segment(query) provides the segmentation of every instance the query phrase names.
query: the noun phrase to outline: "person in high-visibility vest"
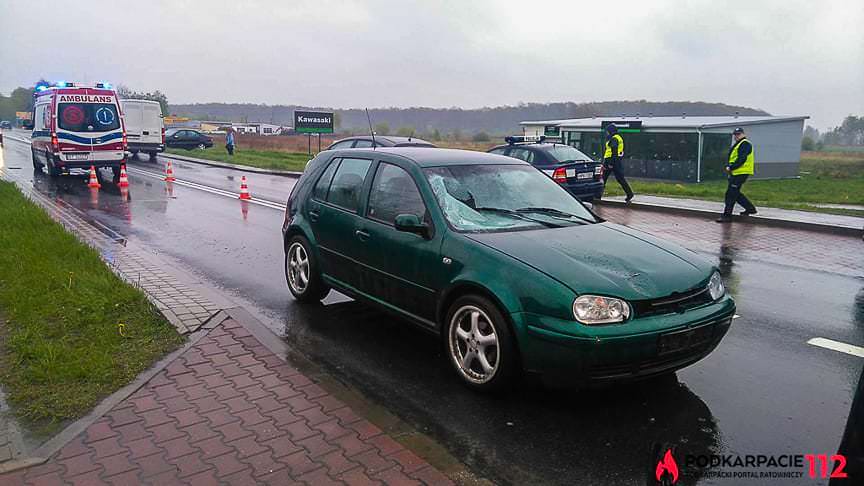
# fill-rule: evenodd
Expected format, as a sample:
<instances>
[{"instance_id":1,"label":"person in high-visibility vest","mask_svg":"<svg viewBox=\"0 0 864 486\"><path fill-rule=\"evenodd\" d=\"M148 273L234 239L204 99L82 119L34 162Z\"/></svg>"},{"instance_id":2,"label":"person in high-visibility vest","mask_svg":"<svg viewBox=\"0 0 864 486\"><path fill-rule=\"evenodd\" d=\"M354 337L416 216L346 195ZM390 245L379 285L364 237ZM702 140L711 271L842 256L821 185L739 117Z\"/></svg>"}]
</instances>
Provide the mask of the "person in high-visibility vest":
<instances>
[{"instance_id":1,"label":"person in high-visibility vest","mask_svg":"<svg viewBox=\"0 0 864 486\"><path fill-rule=\"evenodd\" d=\"M610 173L614 173L616 179L626 193L626 202L630 202L634 196L633 192L630 187L623 174L622 161L624 153L624 141L622 136L618 132L617 127L614 123L610 123L607 127L607 140L605 145L603 181L605 185Z\"/></svg>"},{"instance_id":2,"label":"person in high-visibility vest","mask_svg":"<svg viewBox=\"0 0 864 486\"><path fill-rule=\"evenodd\" d=\"M757 213L757 209L741 191L743 185L750 176L754 174L755 164L755 157L752 144L746 137L744 130L739 127L734 129L733 134L735 142L729 152L727 165L725 169L728 175L728 184L725 196L725 206L723 214L716 221L721 223L732 222L732 212L736 202L745 209L739 215L748 216Z\"/></svg>"}]
</instances>

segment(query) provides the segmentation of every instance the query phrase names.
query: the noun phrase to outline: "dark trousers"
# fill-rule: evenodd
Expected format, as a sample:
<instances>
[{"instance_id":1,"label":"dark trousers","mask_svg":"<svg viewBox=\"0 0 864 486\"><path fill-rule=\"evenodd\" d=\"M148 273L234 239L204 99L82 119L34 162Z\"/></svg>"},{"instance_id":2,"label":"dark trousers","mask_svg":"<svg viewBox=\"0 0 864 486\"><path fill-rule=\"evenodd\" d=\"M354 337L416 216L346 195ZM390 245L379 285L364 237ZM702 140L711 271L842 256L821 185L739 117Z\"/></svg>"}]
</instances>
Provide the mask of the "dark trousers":
<instances>
[{"instance_id":1,"label":"dark trousers","mask_svg":"<svg viewBox=\"0 0 864 486\"><path fill-rule=\"evenodd\" d=\"M632 196L633 192L625 178L622 170L619 163L616 162L606 163L603 176L604 186L609 177L610 173L614 173L615 177L617 181L621 186L625 192L628 198Z\"/></svg>"},{"instance_id":2,"label":"dark trousers","mask_svg":"<svg viewBox=\"0 0 864 486\"><path fill-rule=\"evenodd\" d=\"M226 149L229 155L233 155L234 151L234 144L226 144Z\"/></svg>"},{"instance_id":3,"label":"dark trousers","mask_svg":"<svg viewBox=\"0 0 864 486\"><path fill-rule=\"evenodd\" d=\"M756 210L755 206L750 202L748 198L741 193L741 188L746 181L749 175L745 174L729 176L727 190L725 194L725 204L724 215L731 216L734 206L736 202L742 206L746 211L751 212Z\"/></svg>"}]
</instances>

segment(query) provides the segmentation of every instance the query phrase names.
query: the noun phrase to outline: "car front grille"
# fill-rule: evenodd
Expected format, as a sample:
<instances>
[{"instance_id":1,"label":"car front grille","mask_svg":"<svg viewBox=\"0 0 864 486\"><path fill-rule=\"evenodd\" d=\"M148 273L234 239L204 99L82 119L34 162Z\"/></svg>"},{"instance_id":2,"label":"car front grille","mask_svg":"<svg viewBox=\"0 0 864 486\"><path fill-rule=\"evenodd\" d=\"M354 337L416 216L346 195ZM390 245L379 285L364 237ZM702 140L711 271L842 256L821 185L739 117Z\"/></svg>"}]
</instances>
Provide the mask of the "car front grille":
<instances>
[{"instance_id":1,"label":"car front grille","mask_svg":"<svg viewBox=\"0 0 864 486\"><path fill-rule=\"evenodd\" d=\"M678 293L677 292L665 297L655 299L639 300L631 302L636 317L644 317L648 316L683 312L689 309L710 303L712 301L707 287L701 287Z\"/></svg>"}]
</instances>

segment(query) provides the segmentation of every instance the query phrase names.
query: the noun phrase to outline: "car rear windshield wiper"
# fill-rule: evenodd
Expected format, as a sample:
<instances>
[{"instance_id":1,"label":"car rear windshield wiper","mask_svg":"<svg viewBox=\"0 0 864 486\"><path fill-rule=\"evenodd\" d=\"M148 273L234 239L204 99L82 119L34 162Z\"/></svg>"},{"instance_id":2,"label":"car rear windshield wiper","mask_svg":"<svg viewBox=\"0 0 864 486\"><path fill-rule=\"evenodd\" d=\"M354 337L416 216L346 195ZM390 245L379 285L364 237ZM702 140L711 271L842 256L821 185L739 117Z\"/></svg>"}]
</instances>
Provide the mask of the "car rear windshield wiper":
<instances>
[{"instance_id":1,"label":"car rear windshield wiper","mask_svg":"<svg viewBox=\"0 0 864 486\"><path fill-rule=\"evenodd\" d=\"M592 224L596 223L597 221L586 218L559 210L554 208L542 207L526 207L514 210L519 213L527 213L534 212L559 217L574 218L587 223Z\"/></svg>"},{"instance_id":2,"label":"car rear windshield wiper","mask_svg":"<svg viewBox=\"0 0 864 486\"><path fill-rule=\"evenodd\" d=\"M561 225L529 217L516 211L504 208L488 207L478 207L473 209L477 211L484 211L505 214L516 219L533 222L551 228L557 228L564 227Z\"/></svg>"}]
</instances>

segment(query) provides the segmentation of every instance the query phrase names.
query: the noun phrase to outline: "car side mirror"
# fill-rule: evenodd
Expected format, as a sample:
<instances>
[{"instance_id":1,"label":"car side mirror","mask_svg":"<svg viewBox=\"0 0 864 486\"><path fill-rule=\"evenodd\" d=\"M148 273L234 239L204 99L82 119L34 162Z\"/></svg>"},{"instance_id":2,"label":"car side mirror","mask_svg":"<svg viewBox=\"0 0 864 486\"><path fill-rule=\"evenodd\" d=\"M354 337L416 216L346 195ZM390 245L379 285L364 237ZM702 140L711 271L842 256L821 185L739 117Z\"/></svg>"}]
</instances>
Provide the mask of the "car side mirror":
<instances>
[{"instance_id":1,"label":"car side mirror","mask_svg":"<svg viewBox=\"0 0 864 486\"><path fill-rule=\"evenodd\" d=\"M592 202L582 201L582 204L587 208L590 210L592 210L594 209L594 205Z\"/></svg>"},{"instance_id":2,"label":"car side mirror","mask_svg":"<svg viewBox=\"0 0 864 486\"><path fill-rule=\"evenodd\" d=\"M429 225L421 221L417 215L411 214L400 214L395 217L394 224L397 231L413 233L421 236L425 238L429 238Z\"/></svg>"},{"instance_id":3,"label":"car side mirror","mask_svg":"<svg viewBox=\"0 0 864 486\"><path fill-rule=\"evenodd\" d=\"M30 120L26 120L22 122L22 127L27 130L33 130L34 126L34 122Z\"/></svg>"}]
</instances>

